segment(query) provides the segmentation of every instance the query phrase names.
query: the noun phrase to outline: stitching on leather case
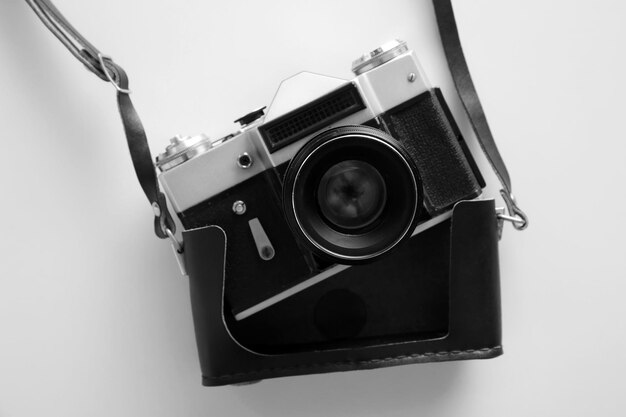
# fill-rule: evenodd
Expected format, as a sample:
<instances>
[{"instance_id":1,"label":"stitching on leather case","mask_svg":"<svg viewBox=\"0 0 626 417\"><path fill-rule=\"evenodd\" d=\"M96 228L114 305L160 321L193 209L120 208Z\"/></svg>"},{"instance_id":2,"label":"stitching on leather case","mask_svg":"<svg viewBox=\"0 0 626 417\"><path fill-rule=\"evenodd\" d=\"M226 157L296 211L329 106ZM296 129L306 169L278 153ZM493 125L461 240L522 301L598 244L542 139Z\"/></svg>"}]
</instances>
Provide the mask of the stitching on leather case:
<instances>
[{"instance_id":1,"label":"stitching on leather case","mask_svg":"<svg viewBox=\"0 0 626 417\"><path fill-rule=\"evenodd\" d=\"M268 368L246 372L221 375L219 376L205 377L203 378L215 380L270 372L281 371L314 369L323 367L343 365L355 365L382 364L407 359L411 359L428 357L449 356L453 357L471 353L490 353L502 349L501 344L490 348L470 349L461 351L457 350L453 351L428 352L424 353L407 355L402 355L391 357L359 361L330 362L326 363L317 363L295 366L279 368Z\"/></svg>"}]
</instances>

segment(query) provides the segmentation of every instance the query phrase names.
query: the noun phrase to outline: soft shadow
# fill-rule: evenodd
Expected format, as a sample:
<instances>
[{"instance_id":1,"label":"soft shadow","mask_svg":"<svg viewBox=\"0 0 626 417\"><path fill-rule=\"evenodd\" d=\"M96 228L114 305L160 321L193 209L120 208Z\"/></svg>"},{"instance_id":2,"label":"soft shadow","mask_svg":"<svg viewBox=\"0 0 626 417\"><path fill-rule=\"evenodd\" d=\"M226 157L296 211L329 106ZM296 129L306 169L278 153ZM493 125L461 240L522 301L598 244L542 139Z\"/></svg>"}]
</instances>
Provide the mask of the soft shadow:
<instances>
[{"instance_id":1,"label":"soft shadow","mask_svg":"<svg viewBox=\"0 0 626 417\"><path fill-rule=\"evenodd\" d=\"M246 405L260 415L273 416L338 415L342 414L361 415L390 415L409 410L416 415L432 415L442 408L447 406L448 400L460 386L459 382L466 366L465 362L448 362L402 366L383 369L286 378L262 381L254 385L231 388L234 394Z\"/></svg>"}]
</instances>

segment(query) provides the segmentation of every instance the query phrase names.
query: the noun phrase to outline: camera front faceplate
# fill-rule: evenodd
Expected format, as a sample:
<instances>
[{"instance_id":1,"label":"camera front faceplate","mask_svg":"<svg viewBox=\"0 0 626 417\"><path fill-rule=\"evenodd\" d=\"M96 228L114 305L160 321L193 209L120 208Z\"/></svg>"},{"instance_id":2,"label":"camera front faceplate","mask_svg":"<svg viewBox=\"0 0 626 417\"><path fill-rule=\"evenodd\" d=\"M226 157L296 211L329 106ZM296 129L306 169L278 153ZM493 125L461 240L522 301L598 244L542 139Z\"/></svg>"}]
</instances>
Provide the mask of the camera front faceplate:
<instances>
[{"instance_id":1,"label":"camera front faceplate","mask_svg":"<svg viewBox=\"0 0 626 417\"><path fill-rule=\"evenodd\" d=\"M281 85L266 115L259 111L254 111L254 117L244 117L239 131L222 139L198 147L192 137L189 156L180 158L181 163L165 166L164 159L156 161L162 171L159 178L173 207L186 230L212 225L220 226L226 233L231 262L226 263L225 295L234 317L241 319L265 307L332 275L333 264L342 262L317 256L286 223L282 194L284 176L290 162L303 147L322 132L348 125L369 125L386 132L402 142L417 140L428 143L430 131L420 135L421 121L414 127L409 116L408 123L392 121L387 113L402 110L409 103L419 102L421 106L411 107L419 113L425 108L434 108L439 124L434 126L435 138L445 151L433 155L446 169L451 168L469 179L468 186L448 199L453 202L476 197L481 191L457 142L457 135L449 125L434 91L430 87L414 52L400 42L395 42L372 52L355 67L356 77L351 81L304 72L285 80ZM429 154L419 155L419 147L411 153L411 158L428 166ZM401 140L394 133L406 133L407 125L410 133ZM444 211L433 210L440 216Z\"/></svg>"}]
</instances>

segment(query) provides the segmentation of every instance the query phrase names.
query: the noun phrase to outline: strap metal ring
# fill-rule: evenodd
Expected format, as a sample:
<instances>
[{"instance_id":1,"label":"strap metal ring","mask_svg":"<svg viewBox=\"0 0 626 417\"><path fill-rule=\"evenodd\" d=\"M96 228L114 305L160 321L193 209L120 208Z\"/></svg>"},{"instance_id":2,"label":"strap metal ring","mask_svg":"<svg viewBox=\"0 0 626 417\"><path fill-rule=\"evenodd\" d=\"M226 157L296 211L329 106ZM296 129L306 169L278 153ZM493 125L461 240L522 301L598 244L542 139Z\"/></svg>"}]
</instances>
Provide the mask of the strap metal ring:
<instances>
[{"instance_id":1,"label":"strap metal ring","mask_svg":"<svg viewBox=\"0 0 626 417\"><path fill-rule=\"evenodd\" d=\"M165 233L169 238L173 246L177 253L182 254L183 252L183 247L182 243L177 240L174 234L169 228L165 228Z\"/></svg>"},{"instance_id":2,"label":"strap metal ring","mask_svg":"<svg viewBox=\"0 0 626 417\"><path fill-rule=\"evenodd\" d=\"M503 220L510 221L515 229L520 231L526 229L528 226L529 221L528 217L517 205L515 198L513 194L502 189L500 192L506 204L508 209L509 215L499 214L498 217Z\"/></svg>"},{"instance_id":3,"label":"strap metal ring","mask_svg":"<svg viewBox=\"0 0 626 417\"><path fill-rule=\"evenodd\" d=\"M110 56L102 54L99 51L97 56L101 67L104 74L108 80L115 88L119 93L127 94L131 94L131 90L122 88L119 85L113 78L108 68L105 64L104 60L106 59L112 62L114 62Z\"/></svg>"},{"instance_id":4,"label":"strap metal ring","mask_svg":"<svg viewBox=\"0 0 626 417\"><path fill-rule=\"evenodd\" d=\"M526 227L527 220L520 217L516 217L498 213L497 215L498 219L511 222L515 225L520 225L520 227Z\"/></svg>"}]
</instances>

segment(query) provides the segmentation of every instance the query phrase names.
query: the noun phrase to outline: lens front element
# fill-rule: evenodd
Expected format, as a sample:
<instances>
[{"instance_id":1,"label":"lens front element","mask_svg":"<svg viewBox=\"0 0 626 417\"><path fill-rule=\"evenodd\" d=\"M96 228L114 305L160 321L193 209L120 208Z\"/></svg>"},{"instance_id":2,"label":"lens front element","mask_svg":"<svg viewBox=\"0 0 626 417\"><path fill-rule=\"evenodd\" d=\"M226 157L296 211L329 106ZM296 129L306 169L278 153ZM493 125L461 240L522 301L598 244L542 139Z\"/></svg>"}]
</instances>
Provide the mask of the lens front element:
<instances>
[{"instance_id":1,"label":"lens front element","mask_svg":"<svg viewBox=\"0 0 626 417\"><path fill-rule=\"evenodd\" d=\"M370 262L389 251L402 241L409 238L417 223L423 202L421 181L415 164L399 142L381 130L364 126L343 126L326 130L308 141L292 159L285 173L283 185L283 206L286 219L292 232L313 252L336 263L345 264L356 264Z\"/></svg>"},{"instance_id":2,"label":"lens front element","mask_svg":"<svg viewBox=\"0 0 626 417\"><path fill-rule=\"evenodd\" d=\"M357 160L347 160L334 165L322 176L317 193L319 207L325 219L338 228L353 231L364 228L375 222L383 211L387 199L385 183L380 173L372 166L366 162Z\"/></svg>"}]
</instances>

